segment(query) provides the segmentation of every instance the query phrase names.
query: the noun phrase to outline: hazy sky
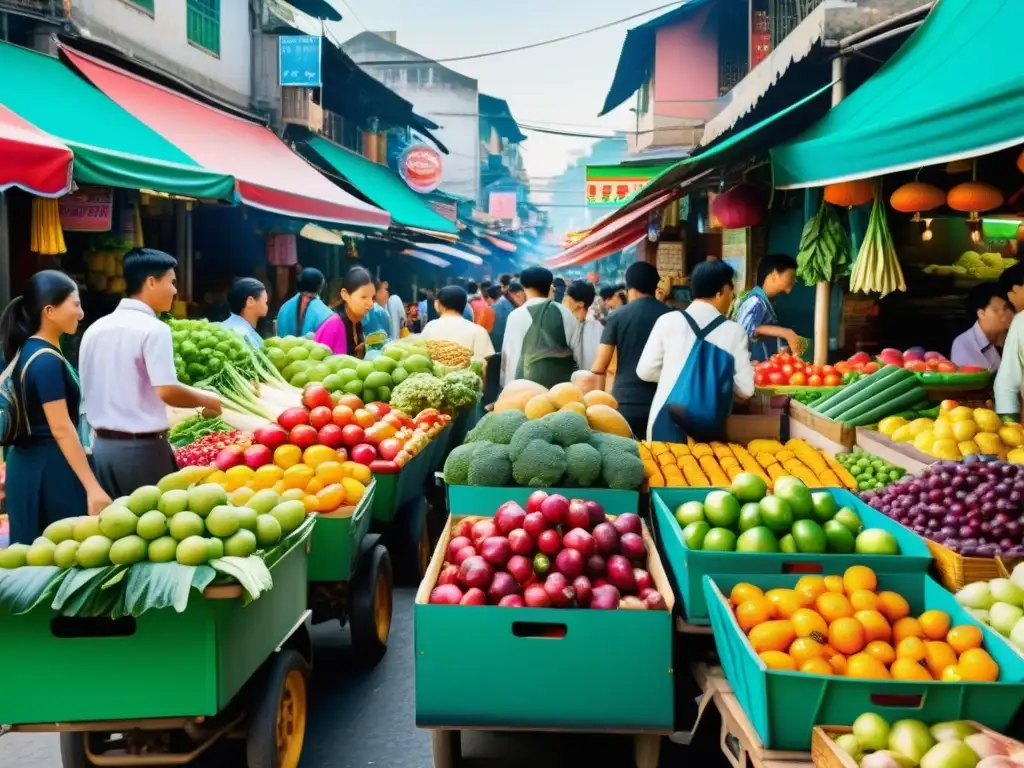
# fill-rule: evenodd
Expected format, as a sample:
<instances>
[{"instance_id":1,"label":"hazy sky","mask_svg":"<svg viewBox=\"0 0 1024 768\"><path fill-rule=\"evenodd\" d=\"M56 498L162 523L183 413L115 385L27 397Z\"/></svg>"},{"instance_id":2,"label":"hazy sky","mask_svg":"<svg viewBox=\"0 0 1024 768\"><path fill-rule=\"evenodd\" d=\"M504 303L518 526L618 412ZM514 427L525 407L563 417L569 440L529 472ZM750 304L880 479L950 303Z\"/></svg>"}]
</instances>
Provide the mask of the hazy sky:
<instances>
[{"instance_id":1,"label":"hazy sky","mask_svg":"<svg viewBox=\"0 0 1024 768\"><path fill-rule=\"evenodd\" d=\"M399 44L435 59L472 54L523 45L579 31L665 4L666 0L472 0L331 0L345 20L331 26L333 35L342 42L366 29L373 31L395 30ZM658 14L651 14L614 27L560 43L527 51L445 65L478 80L480 91L507 100L517 121L578 132L603 134L630 126L628 103L603 119L597 118L612 77L626 30ZM527 168L536 186L543 186L544 180L561 172L574 155L586 150L592 141L525 131L529 138L523 146Z\"/></svg>"}]
</instances>

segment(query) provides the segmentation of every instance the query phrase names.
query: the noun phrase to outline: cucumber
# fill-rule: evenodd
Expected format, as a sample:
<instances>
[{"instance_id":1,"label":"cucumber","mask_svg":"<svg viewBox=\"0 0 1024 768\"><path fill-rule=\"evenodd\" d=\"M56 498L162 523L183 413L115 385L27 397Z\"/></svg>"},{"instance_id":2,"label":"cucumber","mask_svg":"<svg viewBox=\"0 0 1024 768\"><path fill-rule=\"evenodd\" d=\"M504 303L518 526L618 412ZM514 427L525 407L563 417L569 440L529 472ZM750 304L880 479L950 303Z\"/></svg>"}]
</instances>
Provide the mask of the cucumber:
<instances>
[{"instance_id":1,"label":"cucumber","mask_svg":"<svg viewBox=\"0 0 1024 768\"><path fill-rule=\"evenodd\" d=\"M848 412L857 408L862 404L876 395L889 389L900 383L915 380L912 372L900 368L883 378L871 380L863 387L854 392L852 397L848 398L837 406L828 409L828 417L834 420L841 420Z\"/></svg>"},{"instance_id":2,"label":"cucumber","mask_svg":"<svg viewBox=\"0 0 1024 768\"><path fill-rule=\"evenodd\" d=\"M916 391L922 391L916 379L912 376L909 378L892 384L874 393L869 397L860 400L850 408L838 415L835 419L845 424L852 424L864 415L873 411L879 407L892 402L909 392ZM895 413L903 409L890 407L886 414Z\"/></svg>"},{"instance_id":3,"label":"cucumber","mask_svg":"<svg viewBox=\"0 0 1024 768\"><path fill-rule=\"evenodd\" d=\"M894 409L902 409L921 399L925 393L915 382L916 386L903 394L886 401L856 418L852 418L845 423L851 426L863 426L874 423L892 413Z\"/></svg>"},{"instance_id":4,"label":"cucumber","mask_svg":"<svg viewBox=\"0 0 1024 768\"><path fill-rule=\"evenodd\" d=\"M858 381L842 390L825 404L818 407L818 412L827 417L833 419L838 415L872 393L880 391L894 382L914 377L911 372L892 366L887 366L879 371Z\"/></svg>"}]
</instances>

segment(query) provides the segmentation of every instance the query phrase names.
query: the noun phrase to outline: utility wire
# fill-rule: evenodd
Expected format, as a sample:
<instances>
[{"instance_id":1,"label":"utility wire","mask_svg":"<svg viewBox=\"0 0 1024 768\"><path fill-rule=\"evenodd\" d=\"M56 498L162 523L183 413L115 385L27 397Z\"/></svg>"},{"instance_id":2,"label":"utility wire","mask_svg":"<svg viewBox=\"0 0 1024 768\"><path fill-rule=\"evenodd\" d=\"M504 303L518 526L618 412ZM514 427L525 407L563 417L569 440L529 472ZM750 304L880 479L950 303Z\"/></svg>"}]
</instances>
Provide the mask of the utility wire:
<instances>
[{"instance_id":1,"label":"utility wire","mask_svg":"<svg viewBox=\"0 0 1024 768\"><path fill-rule=\"evenodd\" d=\"M577 32L521 46L476 54L435 59L413 59L390 61L374 61L356 62L362 66L393 66L414 63L447 63L473 60L529 50L562 42L616 26L643 16L672 7L681 5L681 1L668 3L622 18L594 27Z\"/></svg>"},{"instance_id":2,"label":"utility wire","mask_svg":"<svg viewBox=\"0 0 1024 768\"><path fill-rule=\"evenodd\" d=\"M356 12L350 0L339 0L342 4L349 12L355 21L365 30L369 29L363 22Z\"/></svg>"}]
</instances>

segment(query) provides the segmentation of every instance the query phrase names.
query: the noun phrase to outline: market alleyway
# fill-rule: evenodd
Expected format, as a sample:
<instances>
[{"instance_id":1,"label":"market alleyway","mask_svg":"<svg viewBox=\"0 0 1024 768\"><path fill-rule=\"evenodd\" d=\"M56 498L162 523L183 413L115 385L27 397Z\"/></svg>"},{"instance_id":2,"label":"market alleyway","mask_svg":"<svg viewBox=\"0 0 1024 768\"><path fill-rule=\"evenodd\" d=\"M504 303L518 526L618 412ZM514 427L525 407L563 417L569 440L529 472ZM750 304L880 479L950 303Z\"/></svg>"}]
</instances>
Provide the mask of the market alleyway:
<instances>
[{"instance_id":1,"label":"market alleyway","mask_svg":"<svg viewBox=\"0 0 1024 768\"><path fill-rule=\"evenodd\" d=\"M388 654L379 666L368 673L352 673L347 632L339 632L335 623L315 628L317 667L312 683L310 718L301 768L432 768L429 732L415 728L414 665L412 607L415 590L403 587L395 593L395 614ZM467 768L555 768L572 761L612 768L633 768L631 740L621 737L500 734L471 734L463 740ZM58 739L55 735L32 736L12 734L0 738L0 768L61 768ZM702 750L698 763L710 768L727 765L717 747L717 724L707 714L701 728L711 750ZM479 658L467 660L467 682L453 681L453 685L482 683L486 666L487 650L482 648ZM666 739L662 752L661 766L680 765L683 759L695 759L680 748L671 748ZM538 691L538 696L557 695L554 690ZM240 761L230 768L245 768ZM221 759L217 768L228 768ZM629 654L617 654L622 660Z\"/></svg>"}]
</instances>

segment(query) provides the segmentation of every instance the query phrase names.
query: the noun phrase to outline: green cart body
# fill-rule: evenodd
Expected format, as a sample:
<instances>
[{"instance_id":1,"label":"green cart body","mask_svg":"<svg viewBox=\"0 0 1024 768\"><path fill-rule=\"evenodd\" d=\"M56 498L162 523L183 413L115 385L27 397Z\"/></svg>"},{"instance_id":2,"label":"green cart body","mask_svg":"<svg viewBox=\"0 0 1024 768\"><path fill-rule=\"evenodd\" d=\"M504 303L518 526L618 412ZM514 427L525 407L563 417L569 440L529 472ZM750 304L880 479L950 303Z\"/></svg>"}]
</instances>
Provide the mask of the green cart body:
<instances>
[{"instance_id":1,"label":"green cart body","mask_svg":"<svg viewBox=\"0 0 1024 768\"><path fill-rule=\"evenodd\" d=\"M453 424L449 424L397 473L386 475L374 475L377 485L372 508L373 520L380 523L391 523L401 510L424 495L424 488L427 480L442 462L452 435Z\"/></svg>"},{"instance_id":2,"label":"green cart body","mask_svg":"<svg viewBox=\"0 0 1024 768\"><path fill-rule=\"evenodd\" d=\"M357 564L360 548L370 529L373 506L380 480L376 479L371 482L362 498L349 515L330 513L318 515L311 537L311 549L309 557L308 578L310 582L349 582Z\"/></svg>"},{"instance_id":3,"label":"green cart body","mask_svg":"<svg viewBox=\"0 0 1024 768\"><path fill-rule=\"evenodd\" d=\"M205 597L193 593L185 611L179 614L171 608L149 611L134 619L108 620L59 619L49 606L41 606L22 616L0 613L0 626L5 658L5 689L17 694L0 697L0 722L15 725L145 720L201 716L212 717L224 711L243 687L307 620L306 599L308 539L298 541L272 568L273 588L246 606L235 588L211 587Z\"/></svg>"}]
</instances>

